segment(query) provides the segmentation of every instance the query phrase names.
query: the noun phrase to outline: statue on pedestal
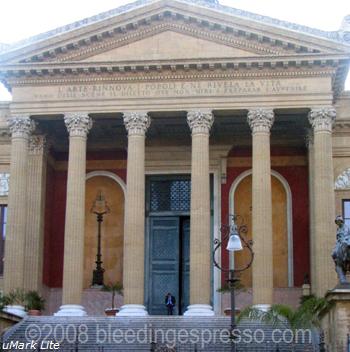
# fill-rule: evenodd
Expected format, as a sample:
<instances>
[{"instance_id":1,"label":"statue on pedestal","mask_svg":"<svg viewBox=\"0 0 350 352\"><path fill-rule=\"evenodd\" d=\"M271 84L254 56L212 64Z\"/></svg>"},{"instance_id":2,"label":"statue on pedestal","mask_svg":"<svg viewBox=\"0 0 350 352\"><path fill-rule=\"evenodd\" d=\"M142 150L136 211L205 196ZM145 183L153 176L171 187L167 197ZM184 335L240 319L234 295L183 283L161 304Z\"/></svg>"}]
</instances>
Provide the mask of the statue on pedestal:
<instances>
[{"instance_id":1,"label":"statue on pedestal","mask_svg":"<svg viewBox=\"0 0 350 352\"><path fill-rule=\"evenodd\" d=\"M337 216L335 220L336 225L338 226L336 235L337 237L335 246L332 255L334 261L336 266L336 271L338 275L339 281L341 285L350 285L350 284L347 280L346 276L347 272L350 272L350 230L348 226L344 222L342 216Z\"/></svg>"}]
</instances>

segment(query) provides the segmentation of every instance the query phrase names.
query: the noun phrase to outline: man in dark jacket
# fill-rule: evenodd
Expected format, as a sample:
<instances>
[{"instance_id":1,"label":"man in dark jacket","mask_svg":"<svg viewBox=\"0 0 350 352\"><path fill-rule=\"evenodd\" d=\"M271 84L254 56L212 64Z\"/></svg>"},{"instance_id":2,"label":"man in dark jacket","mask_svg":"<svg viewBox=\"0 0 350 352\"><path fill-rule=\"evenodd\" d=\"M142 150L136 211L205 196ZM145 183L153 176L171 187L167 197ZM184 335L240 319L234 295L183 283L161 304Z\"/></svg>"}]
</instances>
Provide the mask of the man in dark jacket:
<instances>
[{"instance_id":1,"label":"man in dark jacket","mask_svg":"<svg viewBox=\"0 0 350 352\"><path fill-rule=\"evenodd\" d=\"M165 297L165 304L167 308L167 311L168 315L173 315L173 309L176 303L176 300L174 296L169 292Z\"/></svg>"}]
</instances>

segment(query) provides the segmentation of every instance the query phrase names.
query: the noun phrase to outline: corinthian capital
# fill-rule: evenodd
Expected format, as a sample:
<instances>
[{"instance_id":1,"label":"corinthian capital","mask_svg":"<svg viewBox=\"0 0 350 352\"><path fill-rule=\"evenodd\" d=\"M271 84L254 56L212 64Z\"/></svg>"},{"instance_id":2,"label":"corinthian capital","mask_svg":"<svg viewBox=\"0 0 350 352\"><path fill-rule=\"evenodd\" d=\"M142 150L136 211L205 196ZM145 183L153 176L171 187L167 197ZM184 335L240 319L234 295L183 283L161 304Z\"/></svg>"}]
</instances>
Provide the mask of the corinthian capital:
<instances>
[{"instance_id":1,"label":"corinthian capital","mask_svg":"<svg viewBox=\"0 0 350 352\"><path fill-rule=\"evenodd\" d=\"M35 127L35 125L34 121L30 119L31 118L27 115L19 115L21 116L16 116L8 118L7 121L12 137L19 138L29 138L30 133L34 131Z\"/></svg>"},{"instance_id":2,"label":"corinthian capital","mask_svg":"<svg viewBox=\"0 0 350 352\"><path fill-rule=\"evenodd\" d=\"M32 155L42 155L47 152L48 145L47 140L45 135L32 135L29 139L29 153Z\"/></svg>"},{"instance_id":3,"label":"corinthian capital","mask_svg":"<svg viewBox=\"0 0 350 352\"><path fill-rule=\"evenodd\" d=\"M128 133L128 135L145 135L145 134L147 130L150 126L151 121L150 118L146 112L125 112L123 115L125 127Z\"/></svg>"},{"instance_id":4,"label":"corinthian capital","mask_svg":"<svg viewBox=\"0 0 350 352\"><path fill-rule=\"evenodd\" d=\"M67 129L70 136L75 136L86 137L89 131L92 127L92 120L88 115L87 113L67 113L64 117L64 121Z\"/></svg>"},{"instance_id":5,"label":"corinthian capital","mask_svg":"<svg viewBox=\"0 0 350 352\"><path fill-rule=\"evenodd\" d=\"M274 113L272 109L267 109L257 108L259 109L255 109L249 110L247 118L248 123L252 131L252 133L261 132L269 132L274 122Z\"/></svg>"},{"instance_id":6,"label":"corinthian capital","mask_svg":"<svg viewBox=\"0 0 350 352\"><path fill-rule=\"evenodd\" d=\"M310 124L311 124L315 132L322 131L327 131L331 132L336 116L336 111L334 107L330 106L326 107L315 108L310 111L308 116Z\"/></svg>"},{"instance_id":7,"label":"corinthian capital","mask_svg":"<svg viewBox=\"0 0 350 352\"><path fill-rule=\"evenodd\" d=\"M191 110L193 111L188 111L187 116L187 121L190 128L192 132L192 134L200 133L204 133L208 134L214 121L214 117L211 111L209 110Z\"/></svg>"}]
</instances>

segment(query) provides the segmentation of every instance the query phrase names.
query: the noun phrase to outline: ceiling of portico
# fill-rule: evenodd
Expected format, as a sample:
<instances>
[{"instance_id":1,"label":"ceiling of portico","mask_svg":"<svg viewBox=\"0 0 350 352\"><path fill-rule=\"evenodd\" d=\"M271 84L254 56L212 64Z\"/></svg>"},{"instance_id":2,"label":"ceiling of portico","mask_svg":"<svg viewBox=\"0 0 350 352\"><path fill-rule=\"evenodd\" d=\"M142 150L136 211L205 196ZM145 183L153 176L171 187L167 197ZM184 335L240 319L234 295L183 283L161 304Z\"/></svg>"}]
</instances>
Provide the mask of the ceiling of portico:
<instances>
[{"instance_id":1,"label":"ceiling of portico","mask_svg":"<svg viewBox=\"0 0 350 352\"><path fill-rule=\"evenodd\" d=\"M150 112L152 123L147 133L146 146L173 146L186 145L191 146L191 133L186 121L186 111L181 111L172 112ZM90 114L94 122L88 137L88 150L95 151L121 149L127 149L127 134L123 122L121 113L113 114ZM211 145L234 145L251 146L251 133L246 118L247 112L243 110L227 111L214 111L215 120L211 130L210 139ZM271 145L305 146L304 138L308 124L306 110L280 110L275 112L276 117L271 132ZM45 117L34 117L38 122L40 131L47 134L52 142L53 150L59 152L68 152L68 136L62 116Z\"/></svg>"}]
</instances>

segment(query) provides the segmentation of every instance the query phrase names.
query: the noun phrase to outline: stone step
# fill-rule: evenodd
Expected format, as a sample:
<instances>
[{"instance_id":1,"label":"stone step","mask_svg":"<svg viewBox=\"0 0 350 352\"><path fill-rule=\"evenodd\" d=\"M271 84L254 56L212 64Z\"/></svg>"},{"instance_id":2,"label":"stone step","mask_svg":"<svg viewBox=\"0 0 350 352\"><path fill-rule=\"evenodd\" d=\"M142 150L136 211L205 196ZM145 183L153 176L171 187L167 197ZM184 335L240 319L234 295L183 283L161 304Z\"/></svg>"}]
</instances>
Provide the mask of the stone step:
<instances>
[{"instance_id":1,"label":"stone step","mask_svg":"<svg viewBox=\"0 0 350 352\"><path fill-rule=\"evenodd\" d=\"M163 351L184 352L205 351L222 352L231 351L230 336L230 317L186 317L176 316L172 317L162 316L136 317L63 317L44 316L40 317L27 317L19 323L6 332L3 338L3 343L37 341L39 346L43 341L59 342L59 351L67 352L88 351L104 352L115 351ZM318 352L318 334L313 331L311 340L304 344L299 340L297 344L283 343L274 343L272 336L274 332L273 328L259 322L245 321L239 324L240 336L237 340L236 351L241 352L283 351L288 352ZM279 328L278 338L282 337L283 333L290 338L286 329ZM34 351L30 347L23 351ZM36 346L37 351L43 350Z\"/></svg>"}]
</instances>

